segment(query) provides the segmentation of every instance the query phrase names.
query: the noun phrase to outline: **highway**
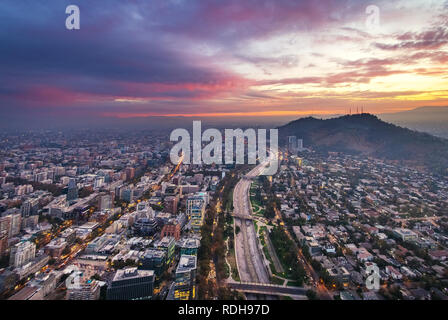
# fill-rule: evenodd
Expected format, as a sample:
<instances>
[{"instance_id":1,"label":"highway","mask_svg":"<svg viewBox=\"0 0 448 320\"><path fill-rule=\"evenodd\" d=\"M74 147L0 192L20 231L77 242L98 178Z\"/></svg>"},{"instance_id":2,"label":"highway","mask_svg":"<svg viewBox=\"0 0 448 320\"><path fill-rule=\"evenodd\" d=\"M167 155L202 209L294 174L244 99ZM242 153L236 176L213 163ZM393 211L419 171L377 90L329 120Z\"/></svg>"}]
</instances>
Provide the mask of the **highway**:
<instances>
[{"instance_id":1,"label":"highway","mask_svg":"<svg viewBox=\"0 0 448 320\"><path fill-rule=\"evenodd\" d=\"M249 196L250 187L253 178L261 174L268 161L266 161L256 167L240 180L235 187L233 196L235 227L240 227L240 232L235 235L235 251L239 275L242 282L247 282L263 284L270 284L269 277L266 265L264 263L263 256L259 248L253 221L248 219L252 213ZM297 248L297 257L304 267L309 278L311 279L318 294L321 299L331 300L333 297L324 284L320 283L319 277L311 265L306 259L299 248ZM259 286L253 290L243 287L237 289L244 289L248 292L255 293L261 293L264 291L268 294L273 291L271 286L266 290ZM284 225L280 211L276 207L276 219L282 225ZM285 227L285 231L288 237L295 243L294 239Z\"/></svg>"},{"instance_id":2,"label":"highway","mask_svg":"<svg viewBox=\"0 0 448 320\"><path fill-rule=\"evenodd\" d=\"M305 296L307 289L302 287L283 286L270 284L250 283L240 283L232 282L227 285L231 288L235 290L244 292L249 293L271 295L280 295Z\"/></svg>"},{"instance_id":3,"label":"highway","mask_svg":"<svg viewBox=\"0 0 448 320\"><path fill-rule=\"evenodd\" d=\"M235 248L238 270L241 281L245 282L264 283L269 283L269 275L265 265L263 256L259 247L253 221L243 218L251 216L251 208L249 196L250 186L253 178L261 174L268 162L267 161L258 165L239 181L235 187L233 197L235 230L239 227L239 233L235 232Z\"/></svg>"}]
</instances>

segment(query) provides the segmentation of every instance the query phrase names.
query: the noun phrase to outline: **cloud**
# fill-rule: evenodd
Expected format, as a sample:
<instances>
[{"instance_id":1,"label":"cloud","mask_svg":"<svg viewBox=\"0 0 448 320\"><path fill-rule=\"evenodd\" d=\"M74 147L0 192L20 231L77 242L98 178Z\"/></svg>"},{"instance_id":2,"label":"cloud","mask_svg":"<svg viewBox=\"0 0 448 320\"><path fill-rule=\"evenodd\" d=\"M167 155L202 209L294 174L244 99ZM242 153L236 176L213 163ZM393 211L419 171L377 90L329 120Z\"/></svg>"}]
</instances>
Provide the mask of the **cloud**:
<instances>
[{"instance_id":1,"label":"cloud","mask_svg":"<svg viewBox=\"0 0 448 320\"><path fill-rule=\"evenodd\" d=\"M124 6L117 3L117 7L124 11L110 12L110 7L103 2L109 14L113 14L121 24L119 28L116 22L112 22L112 17L104 13L94 14L98 9L98 3L84 10L81 4L81 13L89 12L86 17L82 16L82 26L80 31L74 32L66 31L62 24L57 26L53 23L56 13L38 2L31 4L25 14L29 19L30 28L25 28L5 15L14 9L21 11L20 5L16 8L7 2L0 5L4 10L2 24L8 24L8 32L2 31L2 50L0 50L0 83L11 90L0 91L0 98L11 100L16 97L19 101L35 102L41 105L73 102L77 103L90 97L94 100L101 100L107 97L139 97L169 99L210 97L223 91L231 91L244 85L243 77L214 65L212 61L182 53L169 44L164 46L162 36L150 32L147 37L142 37L138 19L125 20L120 14L125 11L125 17L131 15L133 6ZM30 17L29 10L38 11L49 18L46 23L39 14ZM63 10L58 22L65 16ZM56 8L62 9L63 5Z\"/></svg>"},{"instance_id":2,"label":"cloud","mask_svg":"<svg viewBox=\"0 0 448 320\"><path fill-rule=\"evenodd\" d=\"M341 103L336 89L344 87L347 95L360 98L356 93L369 89L373 92L382 92L381 88L371 88L374 79L384 80L388 77L403 74L413 77L424 76L432 79L436 89L443 84L440 80L443 75L442 65L448 61L445 45L448 38L446 24L423 23L412 29L405 25L391 31L388 26L393 22L382 16L383 34L372 34L364 30L365 8L370 1L340 0L305 1L293 0L131 0L77 0L81 13L81 31L69 31L65 29L65 7L73 1L60 0L49 3L44 0L27 1L1 0L0 5L0 36L2 43L0 54L0 114L22 114L27 112L44 115L50 113L90 115L124 113L146 114L219 113L257 110L263 108L269 111L298 106L305 108L306 102L331 108L331 96L336 104ZM403 9L387 6L382 11L395 18ZM401 93L400 82L387 90ZM414 93L420 84L416 83L407 90ZM415 14L418 10L412 7L405 10ZM445 19L443 15L435 12L436 19ZM378 5L383 8L387 2L379 1Z\"/></svg>"},{"instance_id":3,"label":"cloud","mask_svg":"<svg viewBox=\"0 0 448 320\"><path fill-rule=\"evenodd\" d=\"M384 50L406 50L410 49L419 50L432 50L439 49L445 46L448 42L448 29L445 27L438 27L433 29L422 32L408 32L400 34L395 37L396 43L391 44L379 43L373 43L378 48Z\"/></svg>"}]
</instances>

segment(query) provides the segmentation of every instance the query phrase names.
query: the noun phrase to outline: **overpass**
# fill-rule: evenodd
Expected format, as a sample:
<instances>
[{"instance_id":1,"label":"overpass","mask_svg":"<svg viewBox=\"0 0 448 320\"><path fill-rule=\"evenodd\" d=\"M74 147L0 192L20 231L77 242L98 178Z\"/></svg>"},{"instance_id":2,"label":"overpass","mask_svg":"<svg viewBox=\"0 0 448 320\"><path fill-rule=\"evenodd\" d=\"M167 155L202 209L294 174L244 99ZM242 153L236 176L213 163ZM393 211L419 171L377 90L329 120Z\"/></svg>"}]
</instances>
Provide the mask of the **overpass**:
<instances>
[{"instance_id":1,"label":"overpass","mask_svg":"<svg viewBox=\"0 0 448 320\"><path fill-rule=\"evenodd\" d=\"M244 220L255 220L252 216L240 215L235 214L231 214L232 217L237 218Z\"/></svg>"},{"instance_id":2,"label":"overpass","mask_svg":"<svg viewBox=\"0 0 448 320\"><path fill-rule=\"evenodd\" d=\"M303 287L284 286L266 283L242 282L228 282L228 287L234 290L243 292L248 293L259 294L272 295L295 296L305 296L307 289Z\"/></svg>"},{"instance_id":3,"label":"overpass","mask_svg":"<svg viewBox=\"0 0 448 320\"><path fill-rule=\"evenodd\" d=\"M266 218L261 217L253 215L239 215L234 213L230 215L235 218L237 218L243 220L251 220L256 221L267 224L268 222Z\"/></svg>"}]
</instances>

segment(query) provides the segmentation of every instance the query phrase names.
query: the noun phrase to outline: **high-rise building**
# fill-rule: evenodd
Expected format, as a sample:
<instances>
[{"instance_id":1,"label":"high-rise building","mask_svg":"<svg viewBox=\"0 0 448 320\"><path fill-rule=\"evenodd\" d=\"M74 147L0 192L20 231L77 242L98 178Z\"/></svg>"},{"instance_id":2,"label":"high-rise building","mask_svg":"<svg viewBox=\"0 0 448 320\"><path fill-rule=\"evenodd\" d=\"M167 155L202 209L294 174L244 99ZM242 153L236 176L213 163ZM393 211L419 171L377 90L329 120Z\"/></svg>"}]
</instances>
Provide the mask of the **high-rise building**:
<instances>
[{"instance_id":1,"label":"high-rise building","mask_svg":"<svg viewBox=\"0 0 448 320\"><path fill-rule=\"evenodd\" d=\"M6 232L0 232L0 258L4 257L6 254L8 247L8 233Z\"/></svg>"},{"instance_id":2,"label":"high-rise building","mask_svg":"<svg viewBox=\"0 0 448 320\"><path fill-rule=\"evenodd\" d=\"M77 181L73 178L72 177L69 181L68 186L68 190L66 199L68 200L66 201L72 201L78 199L78 190L76 182Z\"/></svg>"},{"instance_id":3,"label":"high-rise building","mask_svg":"<svg viewBox=\"0 0 448 320\"><path fill-rule=\"evenodd\" d=\"M164 207L165 211L170 213L175 214L177 213L178 200L177 196L169 196L164 198Z\"/></svg>"},{"instance_id":4,"label":"high-rise building","mask_svg":"<svg viewBox=\"0 0 448 320\"><path fill-rule=\"evenodd\" d=\"M31 216L24 218L22 218L22 229L27 229L27 228L31 229L35 229L36 228L38 224L39 216L37 215L31 215Z\"/></svg>"},{"instance_id":5,"label":"high-rise building","mask_svg":"<svg viewBox=\"0 0 448 320\"><path fill-rule=\"evenodd\" d=\"M300 152L304 151L303 150L303 139L298 139L297 142L297 150Z\"/></svg>"},{"instance_id":6,"label":"high-rise building","mask_svg":"<svg viewBox=\"0 0 448 320\"><path fill-rule=\"evenodd\" d=\"M178 266L176 270L174 294L174 300L190 300L195 298L195 286L194 286L196 274L197 264L197 257L192 255L182 255L179 262Z\"/></svg>"},{"instance_id":7,"label":"high-rise building","mask_svg":"<svg viewBox=\"0 0 448 320\"><path fill-rule=\"evenodd\" d=\"M28 216L33 215L37 214L39 203L38 199L28 199L22 204L21 209L21 213L23 218L30 217Z\"/></svg>"},{"instance_id":8,"label":"high-rise building","mask_svg":"<svg viewBox=\"0 0 448 320\"><path fill-rule=\"evenodd\" d=\"M288 145L288 153L291 154L296 154L297 152L297 137L295 136L289 136L287 137Z\"/></svg>"},{"instance_id":9,"label":"high-rise building","mask_svg":"<svg viewBox=\"0 0 448 320\"><path fill-rule=\"evenodd\" d=\"M57 260L61 258L64 250L67 246L67 244L65 240L61 238L53 239L50 243L45 246L44 251L46 254L53 258L57 259Z\"/></svg>"},{"instance_id":10,"label":"high-rise building","mask_svg":"<svg viewBox=\"0 0 448 320\"><path fill-rule=\"evenodd\" d=\"M11 248L10 259L10 265L14 266L15 269L24 265L36 257L36 246L33 242L27 241L24 242L21 242L17 244Z\"/></svg>"},{"instance_id":11,"label":"high-rise building","mask_svg":"<svg viewBox=\"0 0 448 320\"><path fill-rule=\"evenodd\" d=\"M156 277L160 277L166 268L166 253L164 250L154 249L148 249L144 254L143 258L140 260L140 264L139 269L144 270L154 270Z\"/></svg>"},{"instance_id":12,"label":"high-rise building","mask_svg":"<svg viewBox=\"0 0 448 320\"><path fill-rule=\"evenodd\" d=\"M22 203L21 210L22 217L26 217L30 216L31 210L31 205L29 199Z\"/></svg>"},{"instance_id":13,"label":"high-rise building","mask_svg":"<svg viewBox=\"0 0 448 320\"><path fill-rule=\"evenodd\" d=\"M102 210L109 210L113 208L113 202L112 195L102 195L101 197L100 195L99 205L99 209Z\"/></svg>"},{"instance_id":14,"label":"high-rise building","mask_svg":"<svg viewBox=\"0 0 448 320\"><path fill-rule=\"evenodd\" d=\"M195 232L199 232L201 227L203 223L205 212L206 202L207 200L202 193L200 194L198 193L193 196L190 196L187 200L186 205L186 209L187 215L190 219L192 228Z\"/></svg>"},{"instance_id":15,"label":"high-rise building","mask_svg":"<svg viewBox=\"0 0 448 320\"><path fill-rule=\"evenodd\" d=\"M2 233L6 233L9 237L11 225L11 216L3 216L5 217L0 217L0 234Z\"/></svg>"},{"instance_id":16,"label":"high-rise building","mask_svg":"<svg viewBox=\"0 0 448 320\"><path fill-rule=\"evenodd\" d=\"M94 280L89 280L87 281L82 283L78 286L76 286L67 290L67 299L70 300L98 300L100 297L100 291L101 289L98 281Z\"/></svg>"},{"instance_id":17,"label":"high-rise building","mask_svg":"<svg viewBox=\"0 0 448 320\"><path fill-rule=\"evenodd\" d=\"M34 175L34 181L39 182L41 182L47 179L47 172L41 172Z\"/></svg>"},{"instance_id":18,"label":"high-rise building","mask_svg":"<svg viewBox=\"0 0 448 320\"><path fill-rule=\"evenodd\" d=\"M194 238L185 238L181 240L179 245L180 249L180 255L197 255L198 250L200 245L200 241L198 239Z\"/></svg>"},{"instance_id":19,"label":"high-rise building","mask_svg":"<svg viewBox=\"0 0 448 320\"><path fill-rule=\"evenodd\" d=\"M128 187L126 188L121 190L121 199L124 201L128 202L132 202L134 198L134 191L132 187Z\"/></svg>"},{"instance_id":20,"label":"high-rise building","mask_svg":"<svg viewBox=\"0 0 448 320\"><path fill-rule=\"evenodd\" d=\"M10 227L8 236L11 238L19 234L21 229L22 217L20 212L18 209L14 209L16 210L15 212L8 215L9 218L10 216Z\"/></svg>"},{"instance_id":21,"label":"high-rise building","mask_svg":"<svg viewBox=\"0 0 448 320\"><path fill-rule=\"evenodd\" d=\"M107 300L144 300L151 299L153 295L154 283L154 270L140 270L136 268L128 268L126 269L118 270L115 275L110 285L107 290Z\"/></svg>"},{"instance_id":22,"label":"high-rise building","mask_svg":"<svg viewBox=\"0 0 448 320\"><path fill-rule=\"evenodd\" d=\"M104 184L105 181L104 177L100 176L99 176L95 178L94 183L94 188L97 189L101 188Z\"/></svg>"},{"instance_id":23,"label":"high-rise building","mask_svg":"<svg viewBox=\"0 0 448 320\"><path fill-rule=\"evenodd\" d=\"M135 175L135 168L129 167L130 168L126 168L125 171L126 176L126 180L130 180L134 179Z\"/></svg>"},{"instance_id":24,"label":"high-rise building","mask_svg":"<svg viewBox=\"0 0 448 320\"><path fill-rule=\"evenodd\" d=\"M154 247L160 250L162 250L166 252L166 263L169 264L173 261L175 252L175 247L176 243L174 237L165 237L160 240L154 242Z\"/></svg>"},{"instance_id":25,"label":"high-rise building","mask_svg":"<svg viewBox=\"0 0 448 320\"><path fill-rule=\"evenodd\" d=\"M133 225L133 229L135 233L141 236L150 236L154 235L157 231L158 229L158 225L156 219L152 218L138 218Z\"/></svg>"}]
</instances>

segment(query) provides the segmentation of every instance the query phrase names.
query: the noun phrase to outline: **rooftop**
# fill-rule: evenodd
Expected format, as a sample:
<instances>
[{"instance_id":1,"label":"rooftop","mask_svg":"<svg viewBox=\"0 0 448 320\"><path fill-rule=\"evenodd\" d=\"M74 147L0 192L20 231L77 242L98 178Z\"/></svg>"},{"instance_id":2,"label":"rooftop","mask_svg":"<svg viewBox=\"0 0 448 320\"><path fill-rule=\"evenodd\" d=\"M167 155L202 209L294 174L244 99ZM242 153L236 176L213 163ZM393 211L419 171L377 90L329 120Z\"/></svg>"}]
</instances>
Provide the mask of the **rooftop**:
<instances>
[{"instance_id":1,"label":"rooftop","mask_svg":"<svg viewBox=\"0 0 448 320\"><path fill-rule=\"evenodd\" d=\"M177 273L188 272L192 270L196 269L197 263L197 258L196 256L188 255L182 255L179 262L176 272Z\"/></svg>"},{"instance_id":2,"label":"rooftop","mask_svg":"<svg viewBox=\"0 0 448 320\"><path fill-rule=\"evenodd\" d=\"M117 271L113 279L114 282L124 280L143 277L154 276L154 271L152 270L140 270L136 268L129 268L125 269L117 270Z\"/></svg>"}]
</instances>

